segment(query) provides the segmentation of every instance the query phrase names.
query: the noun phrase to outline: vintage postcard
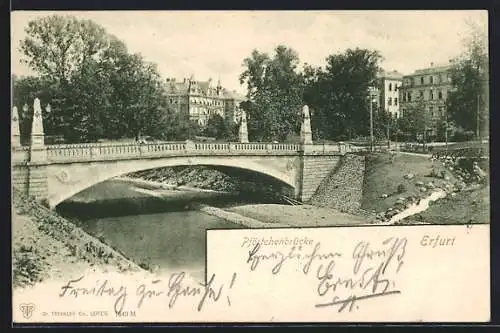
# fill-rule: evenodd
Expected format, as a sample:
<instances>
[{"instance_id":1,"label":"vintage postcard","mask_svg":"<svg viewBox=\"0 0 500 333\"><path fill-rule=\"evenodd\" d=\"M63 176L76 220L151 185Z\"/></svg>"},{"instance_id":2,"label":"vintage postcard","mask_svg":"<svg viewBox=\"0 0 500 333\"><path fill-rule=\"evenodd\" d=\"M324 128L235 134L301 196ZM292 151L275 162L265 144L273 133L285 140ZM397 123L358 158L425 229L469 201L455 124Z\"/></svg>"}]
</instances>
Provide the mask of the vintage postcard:
<instances>
[{"instance_id":1,"label":"vintage postcard","mask_svg":"<svg viewBox=\"0 0 500 333\"><path fill-rule=\"evenodd\" d=\"M15 324L49 323L294 322L486 322L490 321L490 220L488 18L486 11L15 11L11 13L12 92L11 109L12 239L12 316Z\"/></svg>"}]
</instances>

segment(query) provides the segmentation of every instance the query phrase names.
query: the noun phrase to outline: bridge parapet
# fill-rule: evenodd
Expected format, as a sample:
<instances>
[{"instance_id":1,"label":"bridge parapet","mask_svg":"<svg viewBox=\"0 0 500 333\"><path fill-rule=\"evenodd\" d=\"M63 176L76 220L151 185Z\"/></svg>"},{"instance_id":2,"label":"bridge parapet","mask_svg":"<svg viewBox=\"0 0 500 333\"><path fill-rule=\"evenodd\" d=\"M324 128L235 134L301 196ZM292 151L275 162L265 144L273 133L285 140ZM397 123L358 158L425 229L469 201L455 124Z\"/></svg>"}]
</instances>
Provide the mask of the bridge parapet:
<instances>
[{"instance_id":1,"label":"bridge parapet","mask_svg":"<svg viewBox=\"0 0 500 333\"><path fill-rule=\"evenodd\" d=\"M121 143L111 144L107 143L99 144L81 144L59 145L51 145L47 146L47 163L58 163L84 161L94 161L119 159L142 158L152 158L170 156L179 156L190 155L195 156L206 155L283 155L298 154L301 150L301 144L269 143L198 143L194 142L190 143L180 142L162 142L158 143ZM326 151L324 147L322 151Z\"/></svg>"},{"instance_id":2,"label":"bridge parapet","mask_svg":"<svg viewBox=\"0 0 500 333\"><path fill-rule=\"evenodd\" d=\"M25 164L30 161L30 147L28 146L21 146L17 147L12 147L12 160L13 164Z\"/></svg>"},{"instance_id":3,"label":"bridge parapet","mask_svg":"<svg viewBox=\"0 0 500 333\"><path fill-rule=\"evenodd\" d=\"M337 144L313 144L303 145L303 150L304 154L309 155L316 155L337 154L343 154L347 152L348 152L348 148L349 147L344 144L339 143Z\"/></svg>"}]
</instances>

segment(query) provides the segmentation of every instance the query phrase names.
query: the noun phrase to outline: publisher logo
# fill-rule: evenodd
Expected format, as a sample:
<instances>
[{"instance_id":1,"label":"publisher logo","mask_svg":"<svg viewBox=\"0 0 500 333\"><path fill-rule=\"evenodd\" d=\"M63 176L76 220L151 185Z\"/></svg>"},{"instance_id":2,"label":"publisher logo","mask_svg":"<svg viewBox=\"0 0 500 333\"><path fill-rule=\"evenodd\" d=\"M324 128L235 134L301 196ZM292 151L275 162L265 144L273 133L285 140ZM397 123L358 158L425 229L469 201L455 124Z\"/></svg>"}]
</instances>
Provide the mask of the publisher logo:
<instances>
[{"instance_id":1,"label":"publisher logo","mask_svg":"<svg viewBox=\"0 0 500 333\"><path fill-rule=\"evenodd\" d=\"M24 303L19 306L19 307L25 319L30 319L33 314L35 310L35 305L32 303Z\"/></svg>"}]
</instances>

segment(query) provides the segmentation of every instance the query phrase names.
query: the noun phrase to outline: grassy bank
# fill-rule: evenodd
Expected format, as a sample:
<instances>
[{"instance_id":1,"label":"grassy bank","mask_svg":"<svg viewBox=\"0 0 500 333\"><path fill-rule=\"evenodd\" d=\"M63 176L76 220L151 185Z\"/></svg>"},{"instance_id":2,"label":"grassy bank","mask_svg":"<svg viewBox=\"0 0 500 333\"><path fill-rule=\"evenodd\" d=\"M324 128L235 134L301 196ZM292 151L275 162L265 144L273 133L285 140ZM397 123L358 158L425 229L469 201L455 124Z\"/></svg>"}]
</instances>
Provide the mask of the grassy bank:
<instances>
[{"instance_id":1,"label":"grassy bank","mask_svg":"<svg viewBox=\"0 0 500 333\"><path fill-rule=\"evenodd\" d=\"M20 287L29 286L46 279L57 278L70 275L76 271L81 272L93 267L97 269L114 268L121 271L138 269L138 267L113 249L88 234L52 211L39 204L32 199L14 190L13 195L12 228L13 287Z\"/></svg>"},{"instance_id":2,"label":"grassy bank","mask_svg":"<svg viewBox=\"0 0 500 333\"><path fill-rule=\"evenodd\" d=\"M462 223L473 224L486 224L490 223L490 185L482 185L476 188L465 190L453 196L449 196L431 204L431 206L425 211L410 217L400 222L403 224L410 224L416 221L418 222L423 221L430 223L441 224L458 224Z\"/></svg>"},{"instance_id":3,"label":"grassy bank","mask_svg":"<svg viewBox=\"0 0 500 333\"><path fill-rule=\"evenodd\" d=\"M433 202L426 211L409 217L397 223L423 222L441 224L489 223L490 200L489 191L489 185L467 184L462 181L464 171L456 168L452 170L444 165L442 161L432 160L427 156L400 153L392 154L372 154L367 156L363 188L362 209L382 213L392 210L394 212L399 211L404 208L404 203L409 201L414 202L428 196L434 190L438 188L444 189L448 194L446 198Z\"/></svg>"},{"instance_id":4,"label":"grassy bank","mask_svg":"<svg viewBox=\"0 0 500 333\"><path fill-rule=\"evenodd\" d=\"M435 187L445 186L447 183L456 182L456 178L438 161L432 161L426 156L399 154L376 153L366 156L365 174L363 188L363 194L360 208L370 211L380 212L394 206L400 197L412 197L421 198L430 194L426 191L422 191L421 183L426 184L432 182ZM434 175L441 175L442 172L449 180L433 176Z\"/></svg>"}]
</instances>

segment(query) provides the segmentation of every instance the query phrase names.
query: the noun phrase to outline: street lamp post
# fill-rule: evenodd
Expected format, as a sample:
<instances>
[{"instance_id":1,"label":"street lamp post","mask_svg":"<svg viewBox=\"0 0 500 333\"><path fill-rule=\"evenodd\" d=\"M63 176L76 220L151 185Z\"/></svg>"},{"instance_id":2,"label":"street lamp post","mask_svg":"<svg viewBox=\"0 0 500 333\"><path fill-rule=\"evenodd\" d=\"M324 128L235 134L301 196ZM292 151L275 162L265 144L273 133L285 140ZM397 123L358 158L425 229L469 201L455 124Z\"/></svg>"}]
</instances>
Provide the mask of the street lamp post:
<instances>
[{"instance_id":1,"label":"street lamp post","mask_svg":"<svg viewBox=\"0 0 500 333\"><path fill-rule=\"evenodd\" d=\"M392 121L392 114L391 114L388 112L386 112L387 118L388 116L387 127L387 138L388 150L390 150L390 128Z\"/></svg>"},{"instance_id":2,"label":"street lamp post","mask_svg":"<svg viewBox=\"0 0 500 333\"><path fill-rule=\"evenodd\" d=\"M370 88L369 90L369 94L370 112L370 151L374 152L374 145L373 126L373 101L374 103L373 96L373 88Z\"/></svg>"},{"instance_id":3,"label":"street lamp post","mask_svg":"<svg viewBox=\"0 0 500 333\"><path fill-rule=\"evenodd\" d=\"M374 148L373 131L373 102L370 93L370 149L373 153Z\"/></svg>"},{"instance_id":4,"label":"street lamp post","mask_svg":"<svg viewBox=\"0 0 500 333\"><path fill-rule=\"evenodd\" d=\"M445 107L445 150L448 151L448 117L447 110Z\"/></svg>"},{"instance_id":5,"label":"street lamp post","mask_svg":"<svg viewBox=\"0 0 500 333\"><path fill-rule=\"evenodd\" d=\"M481 141L480 140L480 132L479 134L480 128L480 96L478 92L476 100L477 105L476 118L476 134L477 140Z\"/></svg>"}]
</instances>

